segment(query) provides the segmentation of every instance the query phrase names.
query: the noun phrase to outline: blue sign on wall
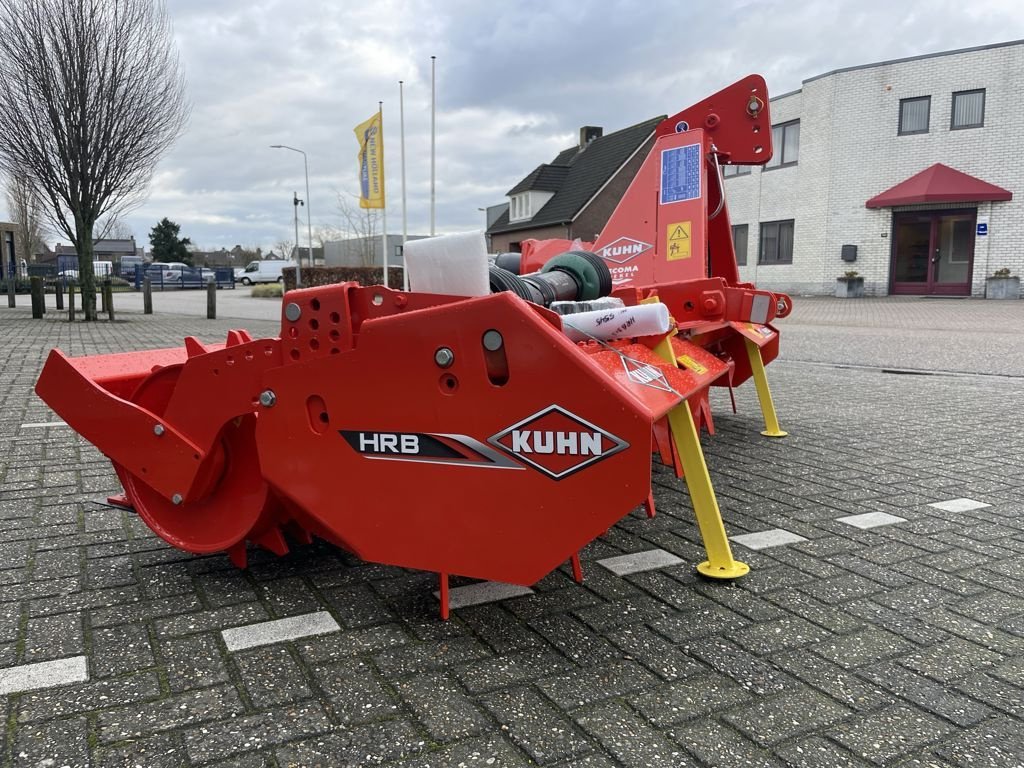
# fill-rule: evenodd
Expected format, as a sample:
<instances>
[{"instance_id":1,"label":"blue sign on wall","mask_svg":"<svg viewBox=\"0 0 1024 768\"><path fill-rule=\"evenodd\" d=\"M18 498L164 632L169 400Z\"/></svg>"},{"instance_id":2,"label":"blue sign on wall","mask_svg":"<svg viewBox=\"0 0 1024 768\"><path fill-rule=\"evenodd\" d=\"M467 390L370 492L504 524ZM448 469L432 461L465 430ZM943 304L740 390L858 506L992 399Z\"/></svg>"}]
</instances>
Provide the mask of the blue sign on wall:
<instances>
[{"instance_id":1,"label":"blue sign on wall","mask_svg":"<svg viewBox=\"0 0 1024 768\"><path fill-rule=\"evenodd\" d=\"M665 204L700 198L701 192L701 159L700 144L692 144L677 148L663 150L661 157L661 190L660 203Z\"/></svg>"},{"instance_id":2,"label":"blue sign on wall","mask_svg":"<svg viewBox=\"0 0 1024 768\"><path fill-rule=\"evenodd\" d=\"M977 222L977 236L987 236L988 232L988 222Z\"/></svg>"}]
</instances>

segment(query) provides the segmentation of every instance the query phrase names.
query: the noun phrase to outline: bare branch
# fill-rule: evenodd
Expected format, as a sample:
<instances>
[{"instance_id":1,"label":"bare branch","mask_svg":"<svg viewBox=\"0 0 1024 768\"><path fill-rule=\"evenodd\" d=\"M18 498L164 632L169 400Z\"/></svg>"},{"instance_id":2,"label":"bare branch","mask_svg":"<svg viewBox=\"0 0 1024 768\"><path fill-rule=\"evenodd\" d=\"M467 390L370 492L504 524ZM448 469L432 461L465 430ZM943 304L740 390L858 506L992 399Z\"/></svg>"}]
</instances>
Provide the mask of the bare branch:
<instances>
[{"instance_id":1,"label":"bare branch","mask_svg":"<svg viewBox=\"0 0 1024 768\"><path fill-rule=\"evenodd\" d=\"M92 290L92 256L98 220L113 221L144 199L156 165L183 131L190 110L182 70L173 41L170 22L161 0L0 0L0 29L4 29L4 43L0 48L0 113L0 168L13 177L25 179L45 202L48 220L74 243L79 255L79 270L87 319L96 317Z\"/></svg>"}]
</instances>

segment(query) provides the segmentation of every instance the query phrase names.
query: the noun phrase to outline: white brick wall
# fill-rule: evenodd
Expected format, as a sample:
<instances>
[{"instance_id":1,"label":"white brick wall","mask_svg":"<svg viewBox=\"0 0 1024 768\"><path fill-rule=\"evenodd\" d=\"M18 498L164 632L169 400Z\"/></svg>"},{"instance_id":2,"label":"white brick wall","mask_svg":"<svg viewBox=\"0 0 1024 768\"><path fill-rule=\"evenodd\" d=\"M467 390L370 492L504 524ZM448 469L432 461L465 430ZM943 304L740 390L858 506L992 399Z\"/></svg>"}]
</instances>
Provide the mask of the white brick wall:
<instances>
[{"instance_id":1,"label":"white brick wall","mask_svg":"<svg viewBox=\"0 0 1024 768\"><path fill-rule=\"evenodd\" d=\"M852 268L864 275L866 293L883 296L889 291L893 208L867 209L866 200L938 162L1014 192L1013 201L963 205L939 204L931 208L976 207L979 216L988 216L990 235L976 239L971 293L982 296L986 278L996 269L1007 267L1020 276L1024 271L1024 114L1019 107L1024 91L1024 42L978 50L957 52L833 73L803 82L803 89L771 101L772 123L801 120L798 164L769 170L754 168L751 174L726 179L727 197L732 224L749 224L748 264L740 269L742 279L756 282L760 287L800 294L832 294L837 276ZM759 222L794 219L794 252L792 265L758 265ZM952 92L985 88L984 128L950 131ZM897 136L900 98L931 96L928 134ZM858 245L858 260L849 266L839 258L842 244Z\"/></svg>"}]
</instances>

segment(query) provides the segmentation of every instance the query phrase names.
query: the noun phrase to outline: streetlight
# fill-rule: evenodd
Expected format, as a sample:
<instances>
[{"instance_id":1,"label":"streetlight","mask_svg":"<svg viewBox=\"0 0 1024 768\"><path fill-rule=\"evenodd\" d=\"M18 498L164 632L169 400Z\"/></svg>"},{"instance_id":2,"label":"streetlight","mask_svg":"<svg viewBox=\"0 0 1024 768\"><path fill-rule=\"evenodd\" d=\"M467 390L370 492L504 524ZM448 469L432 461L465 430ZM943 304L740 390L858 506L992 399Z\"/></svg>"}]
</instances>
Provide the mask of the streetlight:
<instances>
[{"instance_id":1,"label":"streetlight","mask_svg":"<svg viewBox=\"0 0 1024 768\"><path fill-rule=\"evenodd\" d=\"M306 152L300 149L285 145L271 145L271 148L281 148L293 151L302 154L304 162L306 193L306 197L305 204L307 216L307 229L309 249L309 258L312 267L314 262L313 255L313 245L311 229L311 218L309 201L310 197L309 190L308 162ZM301 287L301 251L298 246L298 242L296 242L297 255L296 282L296 287Z\"/></svg>"}]
</instances>

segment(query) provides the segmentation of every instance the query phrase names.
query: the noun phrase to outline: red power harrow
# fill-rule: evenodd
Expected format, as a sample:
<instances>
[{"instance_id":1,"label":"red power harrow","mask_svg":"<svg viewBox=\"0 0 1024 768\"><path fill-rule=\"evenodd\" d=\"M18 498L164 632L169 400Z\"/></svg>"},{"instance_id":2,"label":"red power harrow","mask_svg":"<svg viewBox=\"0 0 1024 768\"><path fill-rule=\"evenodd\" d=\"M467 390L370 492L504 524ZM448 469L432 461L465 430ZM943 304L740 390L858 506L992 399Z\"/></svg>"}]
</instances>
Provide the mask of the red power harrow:
<instances>
[{"instance_id":1,"label":"red power harrow","mask_svg":"<svg viewBox=\"0 0 1024 768\"><path fill-rule=\"evenodd\" d=\"M790 312L790 299L739 282L719 163L764 164L771 156L771 128L764 80L753 75L661 123L653 149L592 250L609 268L614 294L628 305L662 302L674 318L668 333L606 341L573 342L564 331L565 318L508 291L472 298L398 291L349 283L287 292L279 338L253 340L245 331L230 331L225 344L205 345L190 336L180 348L74 358L52 350L35 390L68 424L110 458L124 489L124 499L164 541L194 554L226 551L236 566L245 566L247 541L284 555L288 550L284 532L305 543L315 535L370 561L440 573L442 615L448 617L448 574L530 585L569 559L579 580L579 550L643 502L652 516L651 450L685 477L709 558L697 568L711 577L733 578L748 571L731 554L698 440L700 426L713 433L708 387L734 387L754 377L769 435L780 436L763 367L778 354L778 335L769 322ZM567 242L530 242L522 257L522 272L547 263Z\"/></svg>"}]
</instances>

